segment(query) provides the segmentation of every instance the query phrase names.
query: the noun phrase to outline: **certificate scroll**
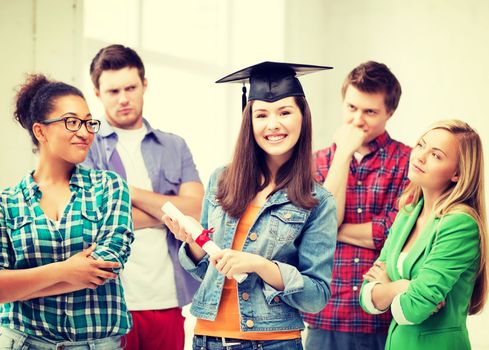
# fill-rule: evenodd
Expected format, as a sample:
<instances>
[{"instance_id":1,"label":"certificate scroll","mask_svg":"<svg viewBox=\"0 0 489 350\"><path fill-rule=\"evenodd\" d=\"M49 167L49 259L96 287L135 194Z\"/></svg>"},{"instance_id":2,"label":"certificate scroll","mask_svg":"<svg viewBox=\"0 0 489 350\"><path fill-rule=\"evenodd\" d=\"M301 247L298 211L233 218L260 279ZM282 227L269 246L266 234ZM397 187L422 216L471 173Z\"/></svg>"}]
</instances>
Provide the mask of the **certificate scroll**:
<instances>
[{"instance_id":1,"label":"certificate scroll","mask_svg":"<svg viewBox=\"0 0 489 350\"><path fill-rule=\"evenodd\" d=\"M190 220L177 208L170 202L166 202L162 207L163 212L167 214L172 220L176 220L181 225L182 225L186 232L190 233L192 237L202 248L207 254L212 255L222 250L211 240L207 238L209 231L204 229L201 225ZM240 283L246 279L248 275L245 273L240 274L236 274L232 277L239 283ZM203 242L202 246L199 242Z\"/></svg>"}]
</instances>

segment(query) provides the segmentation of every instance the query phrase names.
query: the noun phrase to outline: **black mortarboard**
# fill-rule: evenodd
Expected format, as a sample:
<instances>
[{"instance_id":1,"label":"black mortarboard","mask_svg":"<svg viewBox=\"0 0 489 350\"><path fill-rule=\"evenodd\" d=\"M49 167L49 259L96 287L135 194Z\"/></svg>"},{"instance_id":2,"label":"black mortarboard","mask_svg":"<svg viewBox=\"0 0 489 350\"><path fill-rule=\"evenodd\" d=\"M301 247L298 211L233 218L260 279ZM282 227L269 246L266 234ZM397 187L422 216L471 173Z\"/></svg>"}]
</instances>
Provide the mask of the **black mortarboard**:
<instances>
[{"instance_id":1,"label":"black mortarboard","mask_svg":"<svg viewBox=\"0 0 489 350\"><path fill-rule=\"evenodd\" d=\"M289 96L305 96L303 89L297 77L303 75L326 69L331 69L333 67L312 65L288 63L274 62L267 61L243 69L217 80L216 83L235 82L244 84L249 82L250 86L250 91L248 100L260 100L268 102L273 102ZM244 108L247 102L246 97L246 87L243 85L243 90L242 107Z\"/></svg>"}]
</instances>

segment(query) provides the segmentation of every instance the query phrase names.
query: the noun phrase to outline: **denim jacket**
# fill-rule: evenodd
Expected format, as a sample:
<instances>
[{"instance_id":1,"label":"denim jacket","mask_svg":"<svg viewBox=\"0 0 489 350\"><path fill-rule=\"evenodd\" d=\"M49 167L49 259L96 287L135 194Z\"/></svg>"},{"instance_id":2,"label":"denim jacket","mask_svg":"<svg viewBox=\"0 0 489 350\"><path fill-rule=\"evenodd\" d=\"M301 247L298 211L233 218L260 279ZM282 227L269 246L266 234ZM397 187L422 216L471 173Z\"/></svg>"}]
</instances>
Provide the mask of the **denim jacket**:
<instances>
[{"instance_id":1,"label":"denim jacket","mask_svg":"<svg viewBox=\"0 0 489 350\"><path fill-rule=\"evenodd\" d=\"M320 204L309 210L293 205L284 190L278 191L268 198L251 227L242 251L260 255L276 263L280 270L285 287L283 291L277 290L263 281L256 273L250 273L246 280L238 285L238 300L240 315L240 327L243 332L258 331L271 332L303 329L304 327L299 311L314 313L321 311L329 300L331 293L330 287L333 259L336 243L337 225L335 201L330 193L316 183L313 192ZM198 318L215 321L217 314L225 279L210 263L207 254L196 264L191 260L185 244L180 248L179 256L182 266L198 280L202 282L192 301L191 313ZM215 243L222 249L231 247L239 219L232 217L223 211L216 198L218 178L222 170L217 170L211 177L204 199L201 223L204 228L214 227L215 232L211 236ZM245 293L245 298L240 297Z\"/></svg>"}]
</instances>

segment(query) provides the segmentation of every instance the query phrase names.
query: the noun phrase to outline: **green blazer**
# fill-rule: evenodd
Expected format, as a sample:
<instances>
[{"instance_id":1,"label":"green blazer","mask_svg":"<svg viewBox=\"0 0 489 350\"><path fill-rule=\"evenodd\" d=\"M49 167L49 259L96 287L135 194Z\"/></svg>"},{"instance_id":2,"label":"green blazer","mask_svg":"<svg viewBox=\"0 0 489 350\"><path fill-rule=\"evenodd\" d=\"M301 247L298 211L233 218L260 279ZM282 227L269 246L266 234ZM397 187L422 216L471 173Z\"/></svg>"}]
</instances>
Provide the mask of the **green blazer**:
<instances>
[{"instance_id":1,"label":"green blazer","mask_svg":"<svg viewBox=\"0 0 489 350\"><path fill-rule=\"evenodd\" d=\"M378 260L386 264L387 272L391 280L407 279L412 280L407 291L397 296L393 301L390 308L393 316L386 344L386 349L402 350L417 349L445 349L462 350L471 348L466 325L468 309L479 265L480 250L478 225L472 216L464 213L452 213L443 217L429 220L408 253L402 265L402 277L399 273L397 266L399 255L414 226L423 206L422 200L410 211L401 210L396 217ZM360 303L365 311L371 313L380 313L372 308L371 296L366 280L361 287ZM432 314L441 301L446 301L445 305L439 312Z\"/></svg>"}]
</instances>

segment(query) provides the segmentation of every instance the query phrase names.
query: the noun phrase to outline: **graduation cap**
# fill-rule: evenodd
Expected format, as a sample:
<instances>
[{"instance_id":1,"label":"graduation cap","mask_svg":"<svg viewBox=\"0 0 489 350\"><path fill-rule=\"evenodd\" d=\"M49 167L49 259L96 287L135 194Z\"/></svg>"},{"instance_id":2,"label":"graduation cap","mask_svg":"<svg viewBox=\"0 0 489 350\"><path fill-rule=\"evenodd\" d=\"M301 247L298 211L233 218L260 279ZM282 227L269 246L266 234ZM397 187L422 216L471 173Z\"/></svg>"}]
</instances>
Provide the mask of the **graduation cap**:
<instances>
[{"instance_id":1,"label":"graduation cap","mask_svg":"<svg viewBox=\"0 0 489 350\"><path fill-rule=\"evenodd\" d=\"M331 69L334 67L290 63L274 62L267 61L248 67L228 75L216 81L216 83L234 82L243 84L242 107L244 109L247 103L245 82L250 84L250 91L248 100L260 100L268 102L274 102L283 98L291 96L305 96L303 89L297 77L303 75L326 69Z\"/></svg>"}]
</instances>

